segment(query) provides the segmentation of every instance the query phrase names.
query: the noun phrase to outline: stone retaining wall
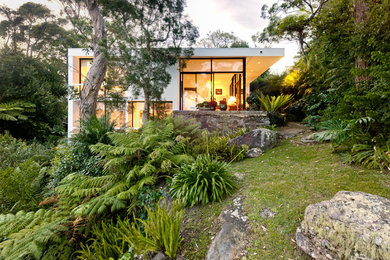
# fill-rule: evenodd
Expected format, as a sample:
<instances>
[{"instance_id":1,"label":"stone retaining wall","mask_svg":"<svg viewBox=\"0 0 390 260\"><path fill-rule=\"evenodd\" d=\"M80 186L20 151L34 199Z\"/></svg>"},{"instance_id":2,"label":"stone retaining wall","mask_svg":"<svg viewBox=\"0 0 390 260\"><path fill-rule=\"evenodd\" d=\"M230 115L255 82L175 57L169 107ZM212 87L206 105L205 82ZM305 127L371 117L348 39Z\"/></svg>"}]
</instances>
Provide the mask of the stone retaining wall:
<instances>
[{"instance_id":1,"label":"stone retaining wall","mask_svg":"<svg viewBox=\"0 0 390 260\"><path fill-rule=\"evenodd\" d=\"M173 111L173 116L181 116L187 118L192 118L201 123L201 128L206 129L211 132L216 131L222 133L234 132L242 128L246 128L250 130L258 128L262 126L269 126L270 124L269 118L265 112L257 111Z\"/></svg>"}]
</instances>

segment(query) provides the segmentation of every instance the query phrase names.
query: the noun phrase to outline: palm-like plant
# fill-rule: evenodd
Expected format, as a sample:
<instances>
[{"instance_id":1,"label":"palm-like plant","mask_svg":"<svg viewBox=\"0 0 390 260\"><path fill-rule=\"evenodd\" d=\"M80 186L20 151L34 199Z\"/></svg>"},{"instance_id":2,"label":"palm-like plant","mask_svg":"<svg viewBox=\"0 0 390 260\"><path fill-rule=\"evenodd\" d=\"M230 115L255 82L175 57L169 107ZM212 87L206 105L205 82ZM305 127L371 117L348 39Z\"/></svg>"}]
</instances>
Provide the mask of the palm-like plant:
<instances>
[{"instance_id":1,"label":"palm-like plant","mask_svg":"<svg viewBox=\"0 0 390 260\"><path fill-rule=\"evenodd\" d=\"M34 112L35 110L35 105L31 103L19 101L13 101L15 102L0 103L0 120L13 121L22 120L26 120L27 116L22 113L29 112Z\"/></svg>"},{"instance_id":2,"label":"palm-like plant","mask_svg":"<svg viewBox=\"0 0 390 260\"><path fill-rule=\"evenodd\" d=\"M272 112L276 112L293 100L293 95L289 94L286 95L282 94L276 97L277 96L264 96L261 92L260 96L257 97L261 103L265 111Z\"/></svg>"}]
</instances>

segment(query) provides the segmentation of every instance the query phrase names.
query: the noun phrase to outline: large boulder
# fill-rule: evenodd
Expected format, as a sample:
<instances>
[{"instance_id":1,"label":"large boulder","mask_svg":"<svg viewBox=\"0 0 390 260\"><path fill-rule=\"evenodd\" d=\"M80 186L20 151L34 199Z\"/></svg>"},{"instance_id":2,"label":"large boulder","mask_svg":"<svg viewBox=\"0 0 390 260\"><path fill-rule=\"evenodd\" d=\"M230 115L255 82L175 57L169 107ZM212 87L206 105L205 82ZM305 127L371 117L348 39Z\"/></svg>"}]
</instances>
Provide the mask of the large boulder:
<instances>
[{"instance_id":1,"label":"large boulder","mask_svg":"<svg viewBox=\"0 0 390 260\"><path fill-rule=\"evenodd\" d=\"M218 233L213 240L207 253L206 260L228 260L239 259L247 255L246 246L246 238L248 217L246 217L242 208L241 198L239 197L233 200L233 204L230 209L228 209L221 213L220 218L224 222L221 229Z\"/></svg>"},{"instance_id":2,"label":"large boulder","mask_svg":"<svg viewBox=\"0 0 390 260\"><path fill-rule=\"evenodd\" d=\"M247 154L250 157L256 157L266 150L275 146L277 142L277 137L278 137L276 132L265 128L259 128L250 131L241 136L236 137L230 140L227 144L231 146L234 145L237 147L241 147L245 145L250 149Z\"/></svg>"},{"instance_id":3,"label":"large boulder","mask_svg":"<svg viewBox=\"0 0 390 260\"><path fill-rule=\"evenodd\" d=\"M390 259L390 200L382 197L361 192L356 192L340 191L330 200L310 205L306 208L304 219L296 233L296 240L297 244L302 250L315 259L357 259L361 260L370 259Z\"/></svg>"}]
</instances>

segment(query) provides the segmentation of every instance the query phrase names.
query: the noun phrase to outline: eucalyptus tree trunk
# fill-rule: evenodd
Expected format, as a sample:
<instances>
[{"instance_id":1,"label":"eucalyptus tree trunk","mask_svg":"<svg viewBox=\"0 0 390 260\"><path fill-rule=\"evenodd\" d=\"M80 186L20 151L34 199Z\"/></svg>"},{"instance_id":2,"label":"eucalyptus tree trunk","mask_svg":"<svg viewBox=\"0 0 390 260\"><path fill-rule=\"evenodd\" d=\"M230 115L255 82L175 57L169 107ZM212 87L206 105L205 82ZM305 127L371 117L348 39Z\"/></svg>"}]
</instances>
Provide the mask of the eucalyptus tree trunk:
<instances>
[{"instance_id":1,"label":"eucalyptus tree trunk","mask_svg":"<svg viewBox=\"0 0 390 260\"><path fill-rule=\"evenodd\" d=\"M148 91L147 87L143 87L144 99L144 105L142 117L142 124L144 124L149 120L150 106L150 100L149 89Z\"/></svg>"},{"instance_id":2,"label":"eucalyptus tree trunk","mask_svg":"<svg viewBox=\"0 0 390 260\"><path fill-rule=\"evenodd\" d=\"M93 61L90 69L87 74L82 88L80 100L80 119L85 119L96 113L97 99L99 90L104 80L107 68L107 60L103 53L99 51L99 42L105 38L105 29L103 17L100 11L96 0L85 0L86 5L90 16L93 23L93 29L94 33L93 38Z\"/></svg>"},{"instance_id":3,"label":"eucalyptus tree trunk","mask_svg":"<svg viewBox=\"0 0 390 260\"><path fill-rule=\"evenodd\" d=\"M144 102L144 107L142 117L142 124L144 124L149 120L150 106L150 95L148 87L145 82L143 86ZM148 52L149 57L153 56L152 55L150 44L150 42L147 42L147 54ZM149 68L148 67L145 73L147 73L148 79L151 79L152 75L151 69ZM150 67L150 64L149 65Z\"/></svg>"},{"instance_id":4,"label":"eucalyptus tree trunk","mask_svg":"<svg viewBox=\"0 0 390 260\"><path fill-rule=\"evenodd\" d=\"M366 0L354 0L354 22L356 26L357 30L360 30L368 20L368 4L364 1ZM369 64L368 60L366 55L362 54L357 54L355 58L355 67L359 70L368 68ZM359 90L361 89L361 83L369 78L368 77L367 75L361 75L363 76L356 75L355 78L356 89Z\"/></svg>"}]
</instances>

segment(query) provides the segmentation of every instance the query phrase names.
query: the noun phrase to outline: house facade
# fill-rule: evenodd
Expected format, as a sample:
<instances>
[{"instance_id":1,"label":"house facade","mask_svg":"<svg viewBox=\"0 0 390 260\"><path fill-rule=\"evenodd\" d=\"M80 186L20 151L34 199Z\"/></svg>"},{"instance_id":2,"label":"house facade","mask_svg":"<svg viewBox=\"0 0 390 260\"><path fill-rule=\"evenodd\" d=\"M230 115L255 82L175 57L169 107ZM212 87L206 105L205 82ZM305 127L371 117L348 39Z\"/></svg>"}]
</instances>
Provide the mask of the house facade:
<instances>
[{"instance_id":1,"label":"house facade","mask_svg":"<svg viewBox=\"0 0 390 260\"><path fill-rule=\"evenodd\" d=\"M188 59L179 59L176 64L167 69L171 76L171 81L162 95L161 100L152 104L151 111L152 117L162 109L169 113L175 110L191 111L197 109L196 105L205 101L227 102L228 111L239 111L248 108L246 98L249 94L249 84L284 56L284 49L280 48L195 48L193 56ZM106 102L98 101L97 110L97 116L109 113L110 119L115 121L117 128L138 128L142 126L143 96L133 97L130 89L124 93L125 103L113 109L107 106ZM68 84L77 91L80 91L92 61L92 54L81 48L73 48L68 50ZM80 109L78 96L70 95L68 101L68 134L79 128ZM185 66L179 66L181 62L185 62ZM99 96L104 96L103 88Z\"/></svg>"}]
</instances>

